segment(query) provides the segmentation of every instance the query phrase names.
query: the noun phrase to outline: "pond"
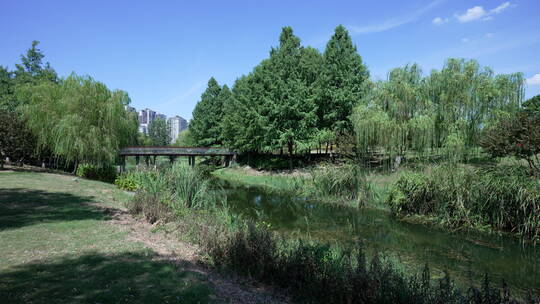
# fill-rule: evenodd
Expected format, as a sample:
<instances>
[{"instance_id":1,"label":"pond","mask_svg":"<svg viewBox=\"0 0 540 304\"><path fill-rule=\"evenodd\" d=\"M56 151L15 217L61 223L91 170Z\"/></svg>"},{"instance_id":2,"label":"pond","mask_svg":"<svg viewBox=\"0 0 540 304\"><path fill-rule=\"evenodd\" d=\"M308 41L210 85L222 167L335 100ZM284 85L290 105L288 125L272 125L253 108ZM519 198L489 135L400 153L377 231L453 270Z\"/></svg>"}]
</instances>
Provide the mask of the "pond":
<instances>
[{"instance_id":1,"label":"pond","mask_svg":"<svg viewBox=\"0 0 540 304\"><path fill-rule=\"evenodd\" d=\"M228 203L233 213L242 215L259 223L263 222L271 229L278 232L299 237L307 237L329 243L336 243L346 246L362 240L368 252L382 252L398 260L409 268L416 270L427 263L436 275L447 269L457 281L466 282L471 276L478 282L485 273L489 274L490 280L499 286L504 279L514 293L525 294L526 289L540 294L540 247L522 243L514 238L465 231L451 232L419 224L408 223L394 218L384 210L365 208L360 209L315 201L267 191L262 188L225 184L224 189Z\"/></svg>"}]
</instances>

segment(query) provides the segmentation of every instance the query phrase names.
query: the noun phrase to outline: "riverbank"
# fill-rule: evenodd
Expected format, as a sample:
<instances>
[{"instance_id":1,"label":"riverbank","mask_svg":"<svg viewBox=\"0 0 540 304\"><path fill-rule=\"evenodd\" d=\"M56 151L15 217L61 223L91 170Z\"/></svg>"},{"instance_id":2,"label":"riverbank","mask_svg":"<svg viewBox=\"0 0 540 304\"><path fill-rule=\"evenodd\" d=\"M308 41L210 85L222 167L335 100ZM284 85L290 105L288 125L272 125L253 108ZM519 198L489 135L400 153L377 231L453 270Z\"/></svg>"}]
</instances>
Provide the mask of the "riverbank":
<instances>
[{"instance_id":1,"label":"riverbank","mask_svg":"<svg viewBox=\"0 0 540 304\"><path fill-rule=\"evenodd\" d=\"M336 170L330 176L344 173L349 169L333 165L302 170L274 172L258 171L248 167L224 168L213 172L214 177L239 185L263 187L269 191L295 195L327 203L359 207L365 207L388 211L401 220L407 222L445 229L449 231L468 230L491 234L507 235L526 241L539 242L540 238L536 216L540 212L534 178L527 180L525 173L515 174L524 170L514 163L498 165L480 163L475 165L460 165L458 169L446 169L453 167L446 165L432 165L415 168L404 167L394 172L365 171L357 183L361 193L359 200L354 200L341 196L339 192L327 195L328 191L317 191L326 184L335 183L331 178L315 184L314 172L329 171ZM455 178L464 171L469 172L467 177ZM471 186L475 186L476 191L467 191ZM510 187L513 191L512 195L506 193ZM465 205L460 200L468 200ZM485 201L484 206L479 203Z\"/></svg>"},{"instance_id":2,"label":"riverbank","mask_svg":"<svg viewBox=\"0 0 540 304\"><path fill-rule=\"evenodd\" d=\"M319 299L357 299L353 286L384 281L384 286L373 285L373 297L366 302L378 303L390 294L394 302L411 302L409 296L416 294L418 298L414 303L421 303L444 293L456 295L460 293L445 275L436 279L428 290L420 291L415 289L416 271L405 271L397 264L376 258L378 252L388 252L400 260L412 258L419 267L427 263L439 270L449 269L449 273L458 272L465 286L480 286L480 279L484 273L496 272L494 286L500 286L500 280L508 278L513 286L520 286L528 289L536 285L534 276L516 276L516 269L533 269L538 266L520 256L522 248L504 240L493 244L477 240L471 235L471 242L462 235L455 235L397 222L375 210L366 208L361 209L329 204L319 204L306 199L268 194L257 192L255 187L244 192L239 188L231 188L215 193L206 191L206 185L194 182L197 177L182 167L158 173L143 173L145 182L129 209L152 221L156 220L155 214L160 214L178 223L179 230L186 232L199 244L209 258L208 264L220 269L248 275L264 282L284 288L297 297ZM217 198L225 200L227 204L185 204L189 201L193 202L194 194ZM328 240L339 238L352 239L352 246L342 246L334 241L330 244L308 237L320 232L325 234ZM294 237L294 230L307 228L307 238L301 239ZM508 248L517 252L494 253L492 248ZM184 183L195 185L190 192L184 192ZM383 279L378 277L382 268L390 276ZM366 274L361 277L348 276L359 271ZM490 288L488 292L494 296L500 292ZM453 302L456 298L445 298L445 302ZM525 255L530 257L538 254L533 251ZM364 259L366 253L374 258ZM500 303L494 298L488 302ZM467 273L474 275L467 280ZM318 294L320 290L325 290L325 294ZM357 264L361 260L368 264ZM300 286L293 282L303 282ZM470 291L466 296L473 296Z\"/></svg>"},{"instance_id":3,"label":"riverbank","mask_svg":"<svg viewBox=\"0 0 540 304\"><path fill-rule=\"evenodd\" d=\"M114 185L78 178L73 175L30 172L18 168L19 172L0 171L0 254L0 298L10 303L49 303L54 299L55 303L117 303L121 302L138 303L160 303L171 302L194 303L243 303L266 302L274 298L261 287L252 287L249 282L240 283L235 279L215 273L200 265L199 249L194 245L180 241L178 237L132 216L127 213L124 204L132 198L133 194L117 189Z\"/></svg>"},{"instance_id":4,"label":"riverbank","mask_svg":"<svg viewBox=\"0 0 540 304\"><path fill-rule=\"evenodd\" d=\"M399 173L395 172L385 173L380 173L376 172L368 173L360 172L361 176L354 186L359 188L360 192L355 199L349 199L346 192L344 196L339 193L330 193L333 191L320 191L320 189L331 183L338 183L330 177L328 180L316 181L313 175L314 170L324 171L339 170L338 166L330 165L326 165L328 166L308 169L298 169L291 172L286 170L280 171L259 171L247 166L243 167L222 168L215 171L211 174L217 178L235 184L239 184L245 186L250 186L263 187L269 191L274 191L280 193L293 194L327 203L336 203L353 207L364 206L384 210L390 210L388 206L385 202L389 193L392 183L399 178Z\"/></svg>"}]
</instances>

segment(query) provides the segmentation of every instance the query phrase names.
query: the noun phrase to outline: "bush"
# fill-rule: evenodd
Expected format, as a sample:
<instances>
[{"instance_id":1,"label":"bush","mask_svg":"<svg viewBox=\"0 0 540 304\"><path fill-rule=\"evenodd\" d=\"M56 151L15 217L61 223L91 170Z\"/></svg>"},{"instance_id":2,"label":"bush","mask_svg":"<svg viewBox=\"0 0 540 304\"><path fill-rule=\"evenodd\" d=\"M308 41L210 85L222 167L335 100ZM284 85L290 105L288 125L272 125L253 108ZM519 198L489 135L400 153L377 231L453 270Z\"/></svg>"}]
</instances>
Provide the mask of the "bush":
<instances>
[{"instance_id":1,"label":"bush","mask_svg":"<svg viewBox=\"0 0 540 304\"><path fill-rule=\"evenodd\" d=\"M136 191L140 185L139 176L140 173L136 171L131 171L133 172L125 172L117 176L114 182L114 184L118 187L123 190L132 191Z\"/></svg>"},{"instance_id":2,"label":"bush","mask_svg":"<svg viewBox=\"0 0 540 304\"><path fill-rule=\"evenodd\" d=\"M357 201L364 202L371 198L372 194L371 184L370 184L361 168L355 165L344 165L340 166L329 166L315 169L311 171L311 184L307 190L311 196L328 197L340 198L349 201Z\"/></svg>"},{"instance_id":3,"label":"bush","mask_svg":"<svg viewBox=\"0 0 540 304\"><path fill-rule=\"evenodd\" d=\"M493 229L512 232L534 241L540 241L540 181L528 176L525 168L503 166L481 169L477 169L455 166L440 166L425 174L415 173L407 173L402 175L393 186L387 201L393 213L400 215L415 214L435 216L440 219L442 223L456 227L465 226L489 226Z\"/></svg>"},{"instance_id":4,"label":"bush","mask_svg":"<svg viewBox=\"0 0 540 304\"><path fill-rule=\"evenodd\" d=\"M540 175L540 160L537 155L540 154L540 115L536 109L540 107L540 102L530 103L526 110L513 114L509 117L501 118L499 122L489 127L484 133L481 143L482 148L493 157L501 157L512 156L516 158L525 160L531 169L536 174Z\"/></svg>"},{"instance_id":5,"label":"bush","mask_svg":"<svg viewBox=\"0 0 540 304\"><path fill-rule=\"evenodd\" d=\"M168 204L171 198L171 195L168 189L168 185L167 178L162 174L157 171L152 171L142 171L137 173L139 186L133 200L127 203L128 210L133 214L142 214L148 222L153 223L159 220L165 220L170 218L170 211Z\"/></svg>"},{"instance_id":6,"label":"bush","mask_svg":"<svg viewBox=\"0 0 540 304\"><path fill-rule=\"evenodd\" d=\"M202 174L199 170L183 163L175 163L171 168L159 170L140 171L123 175L117 182L121 185L126 185L130 186L133 182L137 191L133 200L127 206L130 211L135 214L143 214L150 222L154 222L160 219L166 220L170 219L167 214L171 213L178 214L189 208L199 209L212 208L220 199L210 191L209 182Z\"/></svg>"},{"instance_id":7,"label":"bush","mask_svg":"<svg viewBox=\"0 0 540 304\"><path fill-rule=\"evenodd\" d=\"M99 166L88 164L82 164L78 166L76 173L77 176L89 179L103 181L103 182L114 183L116 176L116 168L113 166Z\"/></svg>"},{"instance_id":8,"label":"bush","mask_svg":"<svg viewBox=\"0 0 540 304\"><path fill-rule=\"evenodd\" d=\"M202 172L197 169L181 163L179 163L172 166L171 170L164 171L163 175L164 175L168 183L167 188L171 193L172 200L168 203L173 210L179 210L185 208L203 208L213 206L216 198L211 194L208 180L204 177Z\"/></svg>"}]
</instances>

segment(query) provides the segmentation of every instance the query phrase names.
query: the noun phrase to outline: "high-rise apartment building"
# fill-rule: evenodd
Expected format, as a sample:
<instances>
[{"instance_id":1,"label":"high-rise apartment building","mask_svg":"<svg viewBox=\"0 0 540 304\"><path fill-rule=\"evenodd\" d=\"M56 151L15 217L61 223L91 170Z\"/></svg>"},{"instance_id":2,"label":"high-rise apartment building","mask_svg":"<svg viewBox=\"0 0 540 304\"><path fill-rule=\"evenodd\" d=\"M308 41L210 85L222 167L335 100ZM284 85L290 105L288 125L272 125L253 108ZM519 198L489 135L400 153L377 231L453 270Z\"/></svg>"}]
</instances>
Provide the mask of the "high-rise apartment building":
<instances>
[{"instance_id":1,"label":"high-rise apartment building","mask_svg":"<svg viewBox=\"0 0 540 304\"><path fill-rule=\"evenodd\" d=\"M171 143L174 143L177 139L180 132L186 129L187 129L187 120L177 115L176 116L169 118L168 122L170 130L170 133Z\"/></svg>"},{"instance_id":2,"label":"high-rise apartment building","mask_svg":"<svg viewBox=\"0 0 540 304\"><path fill-rule=\"evenodd\" d=\"M139 123L139 132L143 133L144 134L148 134L148 127L155 119L160 118L166 120L166 115L159 113L156 112L150 109L146 108L147 109L140 110L139 113L138 117Z\"/></svg>"}]
</instances>

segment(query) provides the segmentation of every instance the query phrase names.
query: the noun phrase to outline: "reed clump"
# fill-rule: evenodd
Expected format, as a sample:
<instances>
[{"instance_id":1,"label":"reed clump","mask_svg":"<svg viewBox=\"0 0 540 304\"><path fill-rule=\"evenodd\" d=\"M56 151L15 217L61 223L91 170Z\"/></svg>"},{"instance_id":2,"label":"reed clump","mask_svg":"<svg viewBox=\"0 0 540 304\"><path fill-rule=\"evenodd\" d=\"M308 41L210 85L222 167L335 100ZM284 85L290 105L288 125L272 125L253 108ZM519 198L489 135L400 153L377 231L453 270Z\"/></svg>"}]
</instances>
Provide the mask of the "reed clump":
<instances>
[{"instance_id":1,"label":"reed clump","mask_svg":"<svg viewBox=\"0 0 540 304\"><path fill-rule=\"evenodd\" d=\"M141 171L132 174L131 178L135 181L137 191L132 201L127 204L128 210L135 214L143 214L146 219L153 223L160 219L169 219L168 214L178 214L185 211L185 209L208 209L214 206L219 200L217 196L210 189L209 180L205 178L203 173L197 169L182 163L176 163L171 168L160 170L153 170Z\"/></svg>"},{"instance_id":2,"label":"reed clump","mask_svg":"<svg viewBox=\"0 0 540 304\"><path fill-rule=\"evenodd\" d=\"M245 275L262 282L280 287L291 295L299 302L306 303L465 303L507 303L521 303L512 298L504 282L500 288L493 286L487 276L479 287L470 287L465 291L457 286L448 273L440 280L432 280L427 264L420 273L412 274L405 273L396 265L382 255L376 253L368 259L361 243L352 248L346 248L297 239L287 239L270 232L265 227L245 222L232 229L222 229L215 233L205 234L201 241L203 252L207 255L209 264L219 269L231 271ZM537 303L539 299L535 299L531 297L527 303Z\"/></svg>"},{"instance_id":3,"label":"reed clump","mask_svg":"<svg viewBox=\"0 0 540 304\"><path fill-rule=\"evenodd\" d=\"M387 201L393 213L400 216L414 214L433 216L437 218L444 224L454 227L488 227L492 229L510 232L529 240L536 242L540 241L540 180L530 176L525 168L513 166L496 166L478 169L470 167L455 165L442 165L433 168L429 171L419 173L409 172L403 174L394 184Z\"/></svg>"}]
</instances>

